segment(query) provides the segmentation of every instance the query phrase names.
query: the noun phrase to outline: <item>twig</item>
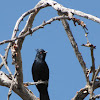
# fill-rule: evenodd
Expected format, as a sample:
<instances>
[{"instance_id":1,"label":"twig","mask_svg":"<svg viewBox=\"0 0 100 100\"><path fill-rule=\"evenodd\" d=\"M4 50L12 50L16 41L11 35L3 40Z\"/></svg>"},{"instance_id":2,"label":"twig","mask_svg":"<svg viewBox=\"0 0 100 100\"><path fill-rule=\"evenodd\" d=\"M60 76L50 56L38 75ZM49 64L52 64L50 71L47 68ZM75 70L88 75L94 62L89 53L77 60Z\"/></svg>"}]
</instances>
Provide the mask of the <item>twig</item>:
<instances>
[{"instance_id":1,"label":"twig","mask_svg":"<svg viewBox=\"0 0 100 100\"><path fill-rule=\"evenodd\" d=\"M14 78L16 78L12 75L11 74L12 80L9 90L7 100L9 100L10 97L12 93L13 87L15 83L15 82Z\"/></svg>"},{"instance_id":2,"label":"twig","mask_svg":"<svg viewBox=\"0 0 100 100\"><path fill-rule=\"evenodd\" d=\"M87 33L85 33L85 35L87 39L87 44L82 44L82 46L89 47L90 47L91 53L92 65L91 69L89 73L92 72L93 72L92 76L92 80L90 81L93 81L91 86L90 84L88 90L90 94L90 98L89 99L91 100L92 96L93 98L94 92L93 94L94 88L94 83L96 78L95 73L95 60L94 56L93 51L94 50L96 46L92 45L89 41L87 37Z\"/></svg>"},{"instance_id":3,"label":"twig","mask_svg":"<svg viewBox=\"0 0 100 100\"><path fill-rule=\"evenodd\" d=\"M95 74L95 60L93 52L94 48L92 47L90 48L91 52L91 56L92 62L92 67L91 68L93 73L92 77L92 81L93 81Z\"/></svg>"},{"instance_id":4,"label":"twig","mask_svg":"<svg viewBox=\"0 0 100 100\"><path fill-rule=\"evenodd\" d=\"M13 83L12 81L10 88L9 89L9 90L7 98L7 100L9 100L12 93L13 92L11 92L14 84Z\"/></svg>"},{"instance_id":5,"label":"twig","mask_svg":"<svg viewBox=\"0 0 100 100\"><path fill-rule=\"evenodd\" d=\"M6 63L6 61L5 61L3 56L0 54L0 56L2 60L3 64L4 62L5 67L8 71L11 76L12 74L9 68Z\"/></svg>"},{"instance_id":6,"label":"twig","mask_svg":"<svg viewBox=\"0 0 100 100\"><path fill-rule=\"evenodd\" d=\"M97 95L92 97L92 100L99 99L100 98L100 94Z\"/></svg>"},{"instance_id":7,"label":"twig","mask_svg":"<svg viewBox=\"0 0 100 100\"><path fill-rule=\"evenodd\" d=\"M44 23L43 23L40 25L32 29L32 33L29 32L31 31L29 31L22 35L17 37L10 40L5 40L1 42L0 41L0 45L11 42L13 42L18 39L24 38L26 36L31 34L37 30L44 27L46 25L51 24L51 22L62 19L69 19L69 17L67 16L59 16L57 17L51 18L51 19Z\"/></svg>"},{"instance_id":8,"label":"twig","mask_svg":"<svg viewBox=\"0 0 100 100\"><path fill-rule=\"evenodd\" d=\"M100 65L97 70L94 74L95 74L93 80L92 79L92 84L90 94L90 100L95 100L96 99L93 92L95 87L95 81L99 72L100 72Z\"/></svg>"},{"instance_id":9,"label":"twig","mask_svg":"<svg viewBox=\"0 0 100 100\"><path fill-rule=\"evenodd\" d=\"M36 82L26 82L25 81L24 86L34 85L43 84L48 84L48 81L40 81Z\"/></svg>"},{"instance_id":10,"label":"twig","mask_svg":"<svg viewBox=\"0 0 100 100\"><path fill-rule=\"evenodd\" d=\"M11 72L8 66L7 65L5 60L3 56L0 54L0 56L5 66L5 67L8 71L11 76L12 80L10 88L8 94L7 100L9 100L10 96L11 96L11 92L15 81L14 82L14 77Z\"/></svg>"},{"instance_id":11,"label":"twig","mask_svg":"<svg viewBox=\"0 0 100 100\"><path fill-rule=\"evenodd\" d=\"M100 66L99 66L96 72L95 74L94 72L94 76L92 82L93 80L92 84L91 88L93 88L91 90L90 99L95 97L93 95L93 94L95 82L97 76L100 71Z\"/></svg>"},{"instance_id":12,"label":"twig","mask_svg":"<svg viewBox=\"0 0 100 100\"><path fill-rule=\"evenodd\" d=\"M58 17L54 17L47 21L42 23L42 24L32 29L31 32L29 31L22 35L17 37L10 40L5 40L1 42L0 41L0 45L11 42L13 42L18 39L24 38L26 36L31 34L41 28L42 28L47 25L52 23L52 22L57 20L66 19L70 20L74 18L70 18L67 16L56 16ZM78 22L77 21L77 23L78 23Z\"/></svg>"},{"instance_id":13,"label":"twig","mask_svg":"<svg viewBox=\"0 0 100 100\"><path fill-rule=\"evenodd\" d=\"M8 54L10 47L11 43L10 42L5 50L5 53L4 58L5 56L5 61L7 61ZM3 61L0 65L0 70L4 64Z\"/></svg>"},{"instance_id":14,"label":"twig","mask_svg":"<svg viewBox=\"0 0 100 100\"><path fill-rule=\"evenodd\" d=\"M93 81L93 87L95 83L95 81L96 79L98 74L100 71L100 66L99 66L95 73Z\"/></svg>"}]
</instances>

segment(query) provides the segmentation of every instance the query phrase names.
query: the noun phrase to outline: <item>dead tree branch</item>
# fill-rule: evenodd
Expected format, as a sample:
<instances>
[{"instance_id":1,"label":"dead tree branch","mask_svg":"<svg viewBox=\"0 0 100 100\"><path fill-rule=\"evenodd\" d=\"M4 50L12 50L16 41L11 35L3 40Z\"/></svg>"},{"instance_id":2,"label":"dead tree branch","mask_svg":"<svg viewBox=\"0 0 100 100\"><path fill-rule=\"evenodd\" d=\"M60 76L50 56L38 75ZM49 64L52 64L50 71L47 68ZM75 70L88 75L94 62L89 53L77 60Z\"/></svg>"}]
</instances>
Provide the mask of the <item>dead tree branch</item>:
<instances>
[{"instance_id":1,"label":"dead tree branch","mask_svg":"<svg viewBox=\"0 0 100 100\"><path fill-rule=\"evenodd\" d=\"M93 100L99 99L100 97L100 93L99 95L93 96L92 99Z\"/></svg>"},{"instance_id":2,"label":"dead tree branch","mask_svg":"<svg viewBox=\"0 0 100 100\"><path fill-rule=\"evenodd\" d=\"M78 58L78 60L83 69L83 73L84 72L87 84L87 88L86 86L83 92L82 90L78 93L84 93L86 92L85 96L88 95L89 91L87 89L90 85L89 77L87 68L85 63L80 52L79 51L77 44L74 38L70 29L69 25L65 19L72 20L74 21L74 26L76 22L84 28L86 28L86 26L83 21L81 21L73 17L74 15L74 14L91 20L96 22L100 23L100 18L98 18L89 14L87 14L77 10L71 9L64 7L58 3L52 0L40 0L37 5L32 9L28 11L23 14L22 15L17 21L15 26L13 32L11 39L12 40L5 40L1 42L0 41L0 45L2 44L9 43L5 52L4 59L1 54L1 57L3 61L0 65L0 67L1 69L4 64L6 68L8 68L9 73L12 75L12 80L8 78L6 74L1 71L0 72L0 84L1 86L5 86L9 88L10 88L8 96L8 100L12 90L22 98L22 99L27 100L37 100L37 99L34 94L30 91L29 90L28 88L24 86L25 84L23 84L23 77L22 64L21 51L22 45L26 36L31 34L37 30L44 27L45 25L50 24L54 21L56 20L60 20L61 19L66 32L73 48L77 58ZM46 22L45 21L40 25L32 29L32 25L35 17L39 11L43 8L47 7L50 6L54 8L57 12L62 14L61 16L53 18ZM15 65L16 81L15 81L13 76L9 70L9 69L6 63L8 55L9 49L11 49L12 57L12 64L14 64ZM19 34L17 38L16 35L19 30L19 26L20 24L27 15L29 15L30 13L30 15L23 29ZM93 71L93 82L94 80L93 91L96 88L95 85L97 82L95 80L98 72L94 73ZM91 49L92 64L95 68L94 63L93 51ZM32 85L33 83L27 83L26 85ZM100 86L100 82L97 86L98 87ZM35 83L36 84L41 84L39 83ZM77 100L79 99L75 99L73 100ZM75 96L78 97L79 95ZM81 100L80 98L79 100ZM65 16L62 16L63 15ZM81 99L81 96L80 97Z\"/></svg>"},{"instance_id":3,"label":"dead tree branch","mask_svg":"<svg viewBox=\"0 0 100 100\"><path fill-rule=\"evenodd\" d=\"M44 2L49 4L49 6L52 6L56 11L60 11L61 12L65 15L71 16L76 15L80 16L81 17L85 17L83 18L89 19L98 23L100 23L100 18L97 17L89 14L87 14L83 12L73 9L67 8L63 6L55 1L51 0L42 0L40 1L44 1Z\"/></svg>"},{"instance_id":4,"label":"dead tree branch","mask_svg":"<svg viewBox=\"0 0 100 100\"><path fill-rule=\"evenodd\" d=\"M25 33L28 29L29 26L31 29L32 25L33 21L34 21L34 17L35 17L39 10L47 6L48 4L45 3L41 1L39 1L37 5L32 9L28 11L23 14L22 15L17 21L15 26L14 29L12 37L14 38L15 37L17 32L19 29L19 23L20 25L21 21L23 21L23 20L27 15L31 14L29 17L29 18L24 28L21 32L20 34L23 35L21 34Z\"/></svg>"},{"instance_id":5,"label":"dead tree branch","mask_svg":"<svg viewBox=\"0 0 100 100\"><path fill-rule=\"evenodd\" d=\"M6 62L7 62L8 54L10 47L10 42L5 50L5 54L4 57ZM0 65L0 70L4 64L3 61Z\"/></svg>"},{"instance_id":6,"label":"dead tree branch","mask_svg":"<svg viewBox=\"0 0 100 100\"><path fill-rule=\"evenodd\" d=\"M96 78L98 74L100 72L100 66L98 67L97 71L94 73L94 76L92 81L92 86L91 86L90 100L95 99L96 98L96 96L94 96L94 93L93 92L95 87L94 86L96 81ZM95 97L95 98L94 98Z\"/></svg>"},{"instance_id":7,"label":"dead tree branch","mask_svg":"<svg viewBox=\"0 0 100 100\"><path fill-rule=\"evenodd\" d=\"M78 60L83 69L83 73L84 72L87 83L88 86L90 82L89 81L89 77L87 77L87 70L86 65L82 57L81 53L80 53L76 42L74 38L70 29L69 25L65 19L62 19L62 23L66 32L69 39L73 48L77 58L78 58Z\"/></svg>"},{"instance_id":8,"label":"dead tree branch","mask_svg":"<svg viewBox=\"0 0 100 100\"><path fill-rule=\"evenodd\" d=\"M42 28L47 25L52 23L54 21L62 19L66 19L70 20L72 19L67 16L56 16L58 17L54 17L49 20L45 22L45 21L40 25L36 27L22 35L14 38L10 40L5 40L1 42L0 41L0 45L11 42L13 42L19 39L24 38L28 35L29 35L41 28Z\"/></svg>"},{"instance_id":9,"label":"dead tree branch","mask_svg":"<svg viewBox=\"0 0 100 100\"><path fill-rule=\"evenodd\" d=\"M89 93L88 88L90 87L86 86L87 87L83 88L79 91L78 91L72 100L84 100L84 99ZM100 82L99 81L95 81L94 86L94 90L100 87ZM95 97L94 95L93 97Z\"/></svg>"},{"instance_id":10,"label":"dead tree branch","mask_svg":"<svg viewBox=\"0 0 100 100\"><path fill-rule=\"evenodd\" d=\"M3 56L0 54L0 56L5 66L5 67L8 71L12 79L11 85L8 93L8 97L7 100L9 100L10 96L11 96L11 92L15 81L14 77L11 72L8 66L7 65L5 60Z\"/></svg>"},{"instance_id":11,"label":"dead tree branch","mask_svg":"<svg viewBox=\"0 0 100 100\"><path fill-rule=\"evenodd\" d=\"M90 95L90 99L94 96L93 89L94 89L94 85L95 79L94 80L95 74L95 60L93 52L94 48L92 47L89 49L91 50L91 54L92 64L91 71L93 72L92 77L93 85L92 83Z\"/></svg>"},{"instance_id":12,"label":"dead tree branch","mask_svg":"<svg viewBox=\"0 0 100 100\"><path fill-rule=\"evenodd\" d=\"M45 26L52 23L54 21L63 19L72 20L70 19L75 20L75 18L71 17L73 18L69 18L68 16L56 16L58 17L54 17L47 21L45 21L40 25L32 29L28 28L30 29L24 34L17 36L19 37L14 38L11 40L5 40L1 42L0 41L0 45L11 42L14 42L16 40L25 38L26 36L31 34L41 28L45 28L43 27ZM82 25L80 23L82 22L78 20L79 21L74 21L77 22L78 24ZM84 25L85 25L86 28L86 26L87 25L83 24L82 24L84 28ZM77 19L76 19L76 20L77 20Z\"/></svg>"},{"instance_id":13,"label":"dead tree branch","mask_svg":"<svg viewBox=\"0 0 100 100\"><path fill-rule=\"evenodd\" d=\"M41 84L48 84L48 81L40 81L36 82L28 82L24 83L24 86L36 85Z\"/></svg>"},{"instance_id":14,"label":"dead tree branch","mask_svg":"<svg viewBox=\"0 0 100 100\"><path fill-rule=\"evenodd\" d=\"M38 100L34 94L26 87L23 85L22 87L18 87L20 86L16 83L14 83L13 88L12 88L14 92L20 96L23 100ZM5 86L9 88L10 88L12 82L13 81L9 79L4 72L0 71L0 84L1 86Z\"/></svg>"}]
</instances>

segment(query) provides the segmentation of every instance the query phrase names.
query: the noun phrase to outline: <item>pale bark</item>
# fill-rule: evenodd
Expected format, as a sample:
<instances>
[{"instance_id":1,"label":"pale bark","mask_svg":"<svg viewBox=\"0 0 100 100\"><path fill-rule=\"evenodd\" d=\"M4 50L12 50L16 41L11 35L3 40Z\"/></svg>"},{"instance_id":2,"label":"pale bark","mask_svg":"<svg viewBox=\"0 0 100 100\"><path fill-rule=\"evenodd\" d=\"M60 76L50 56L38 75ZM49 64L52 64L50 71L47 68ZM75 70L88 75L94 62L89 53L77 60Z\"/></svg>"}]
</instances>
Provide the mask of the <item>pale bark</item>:
<instances>
[{"instance_id":1,"label":"pale bark","mask_svg":"<svg viewBox=\"0 0 100 100\"><path fill-rule=\"evenodd\" d=\"M12 57L12 64L16 65L15 66L15 74L13 75L10 73L11 75L10 79L4 72L0 71L0 84L1 86L5 86L11 89L8 91L12 92L10 91L12 90L17 94L24 100L37 100L36 96L30 90L24 86L23 81L23 68L22 64L21 51L24 40L26 36L32 34L37 30L44 27L45 25L50 24L54 21L57 20L62 20L63 25L67 34L71 44L74 50L76 57L77 57L80 64L83 69L83 71L85 75L86 81L87 83L85 88L77 93L73 99L74 100L82 100L89 94L91 94L91 98L96 97L94 98L99 97L99 95L95 96L94 95L90 93L90 89L92 89L92 93L96 88L100 87L100 81L96 82L96 78L100 70L98 69L95 74L95 65L94 61L93 52L91 54L92 60L92 64L94 68L92 72L93 72L93 78L91 82L89 79L89 69L87 69L86 65L78 48L77 43L76 43L71 31L68 23L65 19L74 21L74 25L77 21L78 24L82 26L82 28L86 28L86 26L83 21L77 20L79 19L74 18L74 15L80 16L85 18L89 19L98 23L100 23L100 18L98 18L92 15L88 14L85 13L77 10L64 7L60 4L55 1L51 0L40 0L37 5L32 9L28 11L23 14L22 15L17 21L15 26L13 32L11 39L12 40L5 40L1 42L0 41L0 45L7 43L9 43L6 49L4 57L2 55L1 57L3 61L0 65L0 70L4 64L5 67L9 67L7 65L7 61L9 49L11 49ZM37 15L42 8L46 8L47 7L50 6L54 8L58 13L59 17L57 17L53 18L48 21L45 21L40 25L32 29L32 25L36 15ZM31 14L30 15L25 25L25 26L21 32L19 34L17 38L16 35L17 34L18 34L19 27L22 20L29 14ZM82 95L79 94L81 93ZM10 70L8 71L10 72ZM92 82L93 80L93 84ZM7 94L9 95L9 93ZM7 97L9 98L9 96Z\"/></svg>"}]
</instances>

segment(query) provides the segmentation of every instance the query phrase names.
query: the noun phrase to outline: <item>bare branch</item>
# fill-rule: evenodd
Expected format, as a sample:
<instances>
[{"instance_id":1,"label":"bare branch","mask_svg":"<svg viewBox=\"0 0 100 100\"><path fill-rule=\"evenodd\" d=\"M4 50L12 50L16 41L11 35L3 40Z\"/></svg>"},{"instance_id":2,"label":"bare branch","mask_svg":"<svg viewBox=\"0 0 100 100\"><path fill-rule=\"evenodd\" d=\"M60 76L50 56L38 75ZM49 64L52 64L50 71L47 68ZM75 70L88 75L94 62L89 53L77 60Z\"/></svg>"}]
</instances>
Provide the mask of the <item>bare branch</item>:
<instances>
[{"instance_id":1,"label":"bare branch","mask_svg":"<svg viewBox=\"0 0 100 100\"><path fill-rule=\"evenodd\" d=\"M19 87L19 84L14 83L13 88L12 88L14 92L20 96L23 100L38 100L36 97L29 89L22 85L23 86ZM9 79L4 72L0 71L0 84L1 86L5 86L9 88L10 88L12 82L13 81Z\"/></svg>"},{"instance_id":2,"label":"bare branch","mask_svg":"<svg viewBox=\"0 0 100 100\"><path fill-rule=\"evenodd\" d=\"M83 44L80 46L91 47L95 49L96 49L96 46L95 46L89 42L87 44Z\"/></svg>"},{"instance_id":3,"label":"bare branch","mask_svg":"<svg viewBox=\"0 0 100 100\"><path fill-rule=\"evenodd\" d=\"M95 60L93 52L94 48L92 47L89 49L91 50L91 54L92 64L92 70L93 74L92 77L92 81L93 81L95 74Z\"/></svg>"},{"instance_id":4,"label":"bare branch","mask_svg":"<svg viewBox=\"0 0 100 100\"><path fill-rule=\"evenodd\" d=\"M47 3L51 6L56 10L62 12L64 14L68 15L69 16L73 16L74 14L85 18L89 19L98 23L100 23L100 18L97 17L89 14L87 14L83 12L73 9L67 8L63 6L55 1L51 0L40 0L43 1Z\"/></svg>"},{"instance_id":5,"label":"bare branch","mask_svg":"<svg viewBox=\"0 0 100 100\"><path fill-rule=\"evenodd\" d=\"M36 82L26 82L25 81L24 86L34 85L43 84L48 84L48 81L40 81Z\"/></svg>"},{"instance_id":6,"label":"bare branch","mask_svg":"<svg viewBox=\"0 0 100 100\"><path fill-rule=\"evenodd\" d=\"M88 88L86 87L81 89L79 89L81 90L77 92L75 96L72 100L83 100L89 93L88 92Z\"/></svg>"},{"instance_id":7,"label":"bare branch","mask_svg":"<svg viewBox=\"0 0 100 100\"><path fill-rule=\"evenodd\" d=\"M38 11L41 9L47 6L48 4L45 4L44 2L40 1L38 2L38 4L32 9L28 11L23 14L22 15L17 21L15 27L14 27L13 35L12 36L13 39L16 36L16 34L19 29L19 25L21 23L21 21L23 21L23 20L28 15L31 14L24 28L21 33L25 33L28 29L29 26L31 29L33 21L36 14L37 14ZM32 13L32 14L31 13Z\"/></svg>"},{"instance_id":8,"label":"bare branch","mask_svg":"<svg viewBox=\"0 0 100 100\"><path fill-rule=\"evenodd\" d=\"M57 16L55 17L54 17L47 21L45 21L40 25L32 29L32 31L30 28L30 31L28 31L24 34L15 38L14 38L11 40L5 40L1 42L0 41L0 45L11 42L13 42L18 39L25 38L26 36L31 34L41 28L45 28L43 27L45 26L52 23L54 21L64 19L71 20L72 19L72 20L76 18L69 18L68 16ZM80 22L78 19L77 23L79 24ZM83 25L83 27L84 27L84 26Z\"/></svg>"},{"instance_id":9,"label":"bare branch","mask_svg":"<svg viewBox=\"0 0 100 100\"><path fill-rule=\"evenodd\" d=\"M100 94L97 95L92 97L92 100L99 99L100 98Z\"/></svg>"},{"instance_id":10,"label":"bare branch","mask_svg":"<svg viewBox=\"0 0 100 100\"><path fill-rule=\"evenodd\" d=\"M16 78L17 84L19 84L19 86L23 84L23 78L22 65L22 60L21 55L20 46L15 43L14 43L12 47L11 46L12 58L12 64L15 64L15 68Z\"/></svg>"},{"instance_id":11,"label":"bare branch","mask_svg":"<svg viewBox=\"0 0 100 100\"><path fill-rule=\"evenodd\" d=\"M13 42L18 39L24 38L26 36L31 34L39 29L44 27L46 25L50 24L54 21L62 19L69 19L69 17L67 16L62 17L64 16L57 16L59 17L54 17L47 21L48 22L43 23L40 25L32 29L32 32L28 31L28 32L22 35L17 37L10 40L5 40L1 42L0 41L0 45L11 42Z\"/></svg>"},{"instance_id":12,"label":"bare branch","mask_svg":"<svg viewBox=\"0 0 100 100\"><path fill-rule=\"evenodd\" d=\"M12 74L9 68L6 63L6 61L5 61L3 56L0 54L0 56L2 60L3 64L4 62L5 67L8 71L11 76Z\"/></svg>"},{"instance_id":13,"label":"bare branch","mask_svg":"<svg viewBox=\"0 0 100 100\"><path fill-rule=\"evenodd\" d=\"M14 42L12 43L14 44L10 43L11 49L12 54L13 64L15 64L16 79L18 88L22 88L23 92L24 91L23 84L23 78L22 65L21 52L20 52L24 38L23 39L19 39L19 40ZM16 23L13 33L11 40L15 38L16 36L16 32L17 34L18 28L20 23L27 14L29 14L29 11L26 15L24 12L24 16L23 14ZM29 93L26 91L26 93L21 94L23 93L18 94L21 95L22 98L22 95L28 95L29 95L29 96L28 97L24 96L24 100L36 100L36 97L32 94L32 96L31 95L31 93L30 96ZM22 31L23 34L27 31L29 27L33 27L32 26L33 21L32 20L34 20L34 18L31 20L31 19L27 22L31 22L25 25L28 26L23 29L24 31L25 32ZM13 85L12 83L9 91L9 92L10 93L12 89ZM39 5L40 8L39 9L41 8L40 5L43 3L39 2L38 6ZM36 16L37 11L36 13L36 9L34 9L34 12ZM8 93L8 98L9 100L9 95ZM33 97L34 98L31 98L29 97ZM21 35L20 33L19 37ZM11 42L10 40L9 42ZM29 89L25 89L27 90ZM5 41L4 42L5 44Z\"/></svg>"},{"instance_id":14,"label":"bare branch","mask_svg":"<svg viewBox=\"0 0 100 100\"><path fill-rule=\"evenodd\" d=\"M97 76L100 71L100 65L96 71L93 82L96 80Z\"/></svg>"},{"instance_id":15,"label":"bare branch","mask_svg":"<svg viewBox=\"0 0 100 100\"><path fill-rule=\"evenodd\" d=\"M26 36L31 34L37 30L44 27L45 25L50 24L54 21L56 20L60 20L61 19L66 32L68 36L74 50L77 58L83 69L87 83L87 87L84 88L84 92L82 89L79 93L82 93L84 97L80 96L81 99L81 97L83 98L90 93L89 90L90 83L89 79L88 70L80 52L79 51L77 44L73 36L69 26L66 20L65 19L71 20L71 18L74 22L74 25L77 25L75 24L76 22L81 26L86 28L85 23L73 17L74 15L75 14L82 17L89 19L96 22L100 23L100 19L96 17L89 14L83 13L83 12L72 9L66 8L61 5L58 3L52 0L41 0L34 8L26 12L18 19L14 28L11 40L5 40L0 43L0 45L2 44L9 43L7 49L7 50L4 57L1 55L1 57L3 61L0 66L1 69L4 64L5 66L12 76L12 80L11 80L2 72L0 72L0 85L9 87L8 100L9 100L10 95L12 90L19 95L22 99L27 100L37 100L37 99L32 92L30 92L28 88L23 85L23 76L22 67L21 50L24 39ZM38 13L40 9L47 7L48 6L52 6L59 14L59 12L67 16L61 16L54 18L53 18L46 22L45 21L40 25L32 29L31 30L33 22L36 15ZM11 47L12 56L13 64L15 65L16 81L15 83L14 78L14 77L11 73L8 66L7 67L6 61L8 56L8 52L10 47ZM17 38L16 35L19 29L19 26L22 20L29 14L31 14L30 15L27 21L25 26L21 32L19 34ZM98 73L99 72L93 72L93 79L94 83L92 90L93 88L93 92L96 87L95 86L96 83L95 80ZM92 65L94 67L95 67L94 63L94 59L93 52L91 49ZM44 84L44 82L40 83L39 82L37 83L26 83L26 85L43 84ZM77 97L80 95L78 94L76 97ZM96 86L99 87L100 85ZM75 98L74 100L76 100ZM80 98L79 100L81 100ZM5 80L6 79L8 80Z\"/></svg>"},{"instance_id":16,"label":"bare branch","mask_svg":"<svg viewBox=\"0 0 100 100\"><path fill-rule=\"evenodd\" d=\"M97 73L95 77L95 60L94 56L93 51L94 50L96 46L92 45L89 41L87 37L87 34L86 36L87 40L87 44L84 45L83 43L82 46L89 47L90 47L91 53L92 64L91 69L89 73L92 72L93 72L92 76L92 80L90 81L92 81L92 85L90 85L88 89L90 90L88 90L90 94L90 100L92 100L92 98L94 95L93 90L94 92L94 84L96 79Z\"/></svg>"},{"instance_id":17,"label":"bare branch","mask_svg":"<svg viewBox=\"0 0 100 100\"><path fill-rule=\"evenodd\" d=\"M94 88L95 81L97 77L97 76L100 71L100 66L99 66L95 73L92 84L93 86L93 90Z\"/></svg>"},{"instance_id":18,"label":"bare branch","mask_svg":"<svg viewBox=\"0 0 100 100\"><path fill-rule=\"evenodd\" d=\"M90 20L94 21L98 23L100 23L100 18L97 17L90 14L87 14L83 12L77 10L71 9L69 9L72 13L81 17L83 17Z\"/></svg>"},{"instance_id":19,"label":"bare branch","mask_svg":"<svg viewBox=\"0 0 100 100\"><path fill-rule=\"evenodd\" d=\"M8 93L8 98L6 99L10 100L9 99L11 95L11 92L15 81L14 78L14 77L11 72L8 66L7 65L5 60L3 56L0 54L0 58L1 57L6 69L7 69L12 79L11 85Z\"/></svg>"},{"instance_id":20,"label":"bare branch","mask_svg":"<svg viewBox=\"0 0 100 100\"><path fill-rule=\"evenodd\" d=\"M10 47L10 42L5 50L5 53L4 58L5 56L5 61L7 61L8 54ZM4 64L3 61L0 65L0 70Z\"/></svg>"},{"instance_id":21,"label":"bare branch","mask_svg":"<svg viewBox=\"0 0 100 100\"><path fill-rule=\"evenodd\" d=\"M52 0L48 1L50 0L41 0L36 6L36 7L31 10L28 11L23 14L22 15L17 21L13 32L12 38L12 39L11 40L6 40L8 41L4 40L4 41L0 43L0 45L6 43L14 41L12 40L14 38L15 38L17 32L18 30L19 25L20 23L24 18L25 17L31 13L32 13L29 18L24 28L21 32L20 35L21 35L27 31L29 26L31 29L32 25L34 18L40 9L45 8L43 7L51 6L59 12L59 11L65 14L66 16L67 14L69 18L72 18L74 16L71 14L75 14L81 16L80 14L82 14L82 18L83 17L93 20L96 20L96 18L93 18L95 17L91 15L92 17L87 16L90 14L86 14L82 12L72 9L71 9L64 7L60 4ZM100 21L96 21L99 23L100 23ZM99 17L98 19L100 20ZM16 39L14 40L15 42Z\"/></svg>"},{"instance_id":22,"label":"bare branch","mask_svg":"<svg viewBox=\"0 0 100 100\"><path fill-rule=\"evenodd\" d=\"M20 52L22 45L24 39L23 38L28 35L31 34L33 33L31 32L38 30L36 29L42 28L41 27L37 28L36 28L31 31L31 30L27 32L21 36L17 37L19 38L21 38L17 40L16 43L15 42L11 48L13 61L13 64L15 64L15 69L17 73L16 79L17 79L18 84L22 85L23 83L23 76L22 69L22 65L21 52ZM45 23L40 26L45 25L47 25ZM49 24L48 21L47 24Z\"/></svg>"},{"instance_id":23,"label":"bare branch","mask_svg":"<svg viewBox=\"0 0 100 100\"><path fill-rule=\"evenodd\" d=\"M89 77L87 77L87 70L86 65L82 57L81 53L80 53L76 42L74 38L70 29L69 25L65 19L62 19L62 23L64 27L70 41L75 53L77 58L78 58L78 60L81 65L83 69L83 73L84 72L87 83L88 86L90 82L89 81Z\"/></svg>"},{"instance_id":24,"label":"bare branch","mask_svg":"<svg viewBox=\"0 0 100 100\"><path fill-rule=\"evenodd\" d=\"M89 93L88 89L89 90L88 88L90 87L86 86L86 87L77 92L73 99L71 100L84 100L84 99ZM94 90L100 87L100 81L96 81L94 84ZM95 97L94 95L93 97Z\"/></svg>"},{"instance_id":25,"label":"bare branch","mask_svg":"<svg viewBox=\"0 0 100 100\"><path fill-rule=\"evenodd\" d=\"M92 99L96 100L95 99L94 97L95 97L93 92L95 87L95 81L97 76L100 71L100 65L96 72L95 74L94 72L94 77L93 77L91 89L90 96L90 100L94 100Z\"/></svg>"},{"instance_id":26,"label":"bare branch","mask_svg":"<svg viewBox=\"0 0 100 100\"><path fill-rule=\"evenodd\" d=\"M24 38L26 36L31 34L39 29L44 27L46 25L50 24L54 21L62 19L69 19L69 20L71 19L67 16L56 16L58 17L54 17L44 23L43 23L40 25L32 29L31 32L29 31L22 35L17 37L10 40L5 40L1 42L0 41L0 45L11 42L13 42L18 39Z\"/></svg>"},{"instance_id":27,"label":"bare branch","mask_svg":"<svg viewBox=\"0 0 100 100\"><path fill-rule=\"evenodd\" d=\"M12 81L8 78L4 72L0 71L0 85L3 86L10 87L10 85Z\"/></svg>"},{"instance_id":28,"label":"bare branch","mask_svg":"<svg viewBox=\"0 0 100 100\"><path fill-rule=\"evenodd\" d=\"M11 85L9 89L7 100L9 100L10 96L11 96L12 92L11 92L14 84L14 80L13 82L12 80Z\"/></svg>"}]
</instances>

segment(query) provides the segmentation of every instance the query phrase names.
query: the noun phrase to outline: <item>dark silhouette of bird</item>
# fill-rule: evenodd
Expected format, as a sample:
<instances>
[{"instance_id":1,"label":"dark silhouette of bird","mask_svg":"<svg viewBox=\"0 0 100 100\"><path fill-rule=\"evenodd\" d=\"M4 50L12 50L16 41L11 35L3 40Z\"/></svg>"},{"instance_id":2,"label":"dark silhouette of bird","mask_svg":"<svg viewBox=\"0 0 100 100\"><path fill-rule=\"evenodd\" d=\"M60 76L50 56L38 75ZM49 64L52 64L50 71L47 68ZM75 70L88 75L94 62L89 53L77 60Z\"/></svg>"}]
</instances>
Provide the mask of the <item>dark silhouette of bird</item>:
<instances>
[{"instance_id":1,"label":"dark silhouette of bird","mask_svg":"<svg viewBox=\"0 0 100 100\"><path fill-rule=\"evenodd\" d=\"M37 53L33 64L32 67L32 74L34 82L43 81L50 81L49 80L49 69L47 63L45 61L46 54L47 52L42 49L37 49ZM37 88L40 94L40 100L51 100L49 98L48 89L48 82L47 83L47 84L40 84L36 85Z\"/></svg>"}]
</instances>

